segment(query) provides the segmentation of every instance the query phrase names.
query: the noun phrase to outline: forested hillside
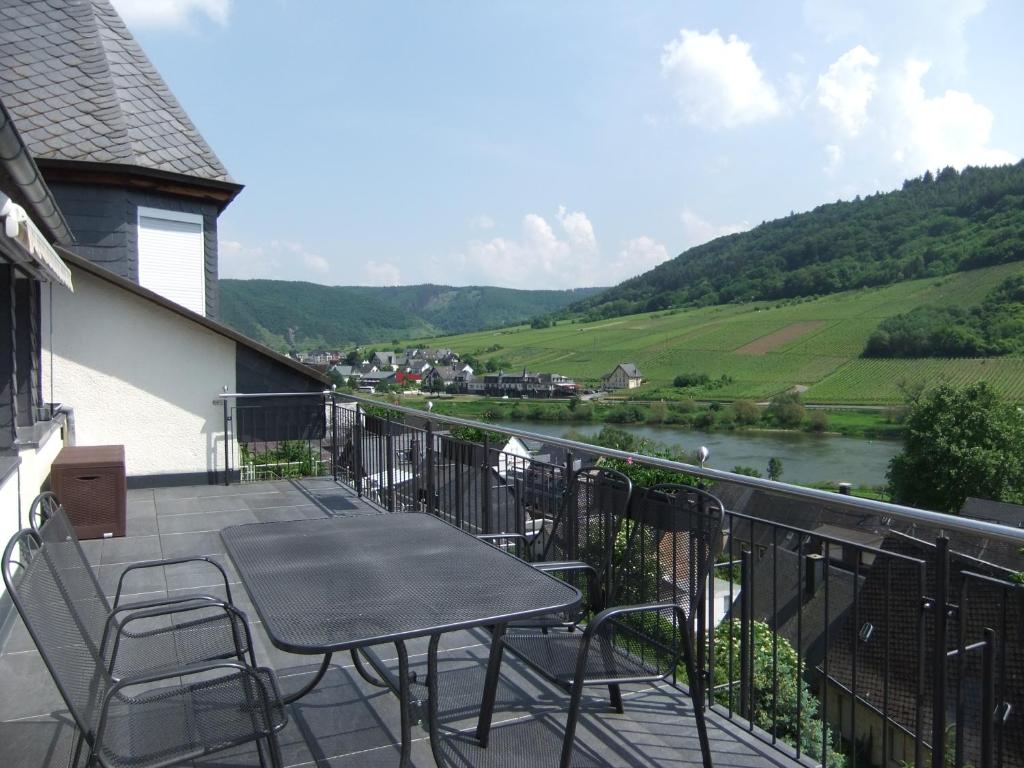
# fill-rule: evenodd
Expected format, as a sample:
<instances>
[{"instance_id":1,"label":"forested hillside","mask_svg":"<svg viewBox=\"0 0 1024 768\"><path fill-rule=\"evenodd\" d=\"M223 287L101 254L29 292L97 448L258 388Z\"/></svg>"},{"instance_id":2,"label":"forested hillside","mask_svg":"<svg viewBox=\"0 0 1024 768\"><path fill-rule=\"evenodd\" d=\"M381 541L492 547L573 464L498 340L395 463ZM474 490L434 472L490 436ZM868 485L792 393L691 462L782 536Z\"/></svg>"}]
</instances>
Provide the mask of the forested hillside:
<instances>
[{"instance_id":1,"label":"forested hillside","mask_svg":"<svg viewBox=\"0 0 1024 768\"><path fill-rule=\"evenodd\" d=\"M960 172L948 167L937 173L906 181L900 190L819 206L812 211L761 224L748 232L723 237L689 250L674 259L570 308L591 320L677 306L697 306L828 294L860 287L884 285L1024 259L1024 161L1015 165L992 168L967 168Z\"/></svg>"},{"instance_id":2,"label":"forested hillside","mask_svg":"<svg viewBox=\"0 0 1024 768\"><path fill-rule=\"evenodd\" d=\"M426 284L422 285L389 287L356 287L328 286L296 281L220 279L220 319L241 332L278 349L324 347L334 348L350 344L494 328L551 313L603 289L551 290L521 290L487 287L451 287Z\"/></svg>"},{"instance_id":3,"label":"forested hillside","mask_svg":"<svg viewBox=\"0 0 1024 768\"><path fill-rule=\"evenodd\" d=\"M864 357L916 358L921 357L985 357L1024 353L1024 276L1018 275L1006 280L990 292L979 305L968 308L957 306L925 306L885 319L869 338L864 351Z\"/></svg>"}]
</instances>

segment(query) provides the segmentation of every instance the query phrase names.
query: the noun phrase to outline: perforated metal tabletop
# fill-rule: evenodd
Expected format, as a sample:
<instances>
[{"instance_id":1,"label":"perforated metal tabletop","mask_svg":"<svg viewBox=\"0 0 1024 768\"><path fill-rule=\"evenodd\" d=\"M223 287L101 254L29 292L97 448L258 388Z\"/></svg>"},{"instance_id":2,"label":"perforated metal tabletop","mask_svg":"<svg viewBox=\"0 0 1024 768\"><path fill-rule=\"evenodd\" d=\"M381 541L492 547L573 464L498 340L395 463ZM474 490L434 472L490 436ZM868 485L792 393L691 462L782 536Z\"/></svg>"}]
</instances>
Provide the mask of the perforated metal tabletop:
<instances>
[{"instance_id":1,"label":"perforated metal tabletop","mask_svg":"<svg viewBox=\"0 0 1024 768\"><path fill-rule=\"evenodd\" d=\"M434 517L418 513L397 514L240 525L223 529L221 536L273 644L292 653L321 654L541 615L577 606L581 598L578 590Z\"/></svg>"}]
</instances>

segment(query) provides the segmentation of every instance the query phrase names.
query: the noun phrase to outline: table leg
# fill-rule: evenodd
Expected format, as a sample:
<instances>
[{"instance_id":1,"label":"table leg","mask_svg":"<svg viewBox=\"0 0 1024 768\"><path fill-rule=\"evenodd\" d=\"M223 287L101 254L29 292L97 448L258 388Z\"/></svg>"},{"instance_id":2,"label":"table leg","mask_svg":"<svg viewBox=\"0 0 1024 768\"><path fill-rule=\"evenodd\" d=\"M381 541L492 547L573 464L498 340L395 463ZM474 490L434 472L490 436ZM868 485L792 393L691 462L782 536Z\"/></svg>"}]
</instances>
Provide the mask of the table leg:
<instances>
[{"instance_id":1,"label":"table leg","mask_svg":"<svg viewBox=\"0 0 1024 768\"><path fill-rule=\"evenodd\" d=\"M400 764L401 768L405 768L409 765L411 754L411 723L410 700L411 695L408 662L408 654L404 642L398 639L395 643L399 664L399 693L401 717L401 749Z\"/></svg>"},{"instance_id":2,"label":"table leg","mask_svg":"<svg viewBox=\"0 0 1024 768\"><path fill-rule=\"evenodd\" d=\"M485 681L484 691L476 734L478 740L482 747L486 747L488 742L496 695L504 644L503 639L506 628L506 624L498 624L493 628L491 645Z\"/></svg>"},{"instance_id":3,"label":"table leg","mask_svg":"<svg viewBox=\"0 0 1024 768\"><path fill-rule=\"evenodd\" d=\"M352 649L351 654L354 666L361 677L368 683L376 687L387 688L394 687L388 683L386 679L375 677L368 671L362 657L363 652L360 648ZM367 662L372 666L376 665L374 661L368 658Z\"/></svg>"},{"instance_id":4,"label":"table leg","mask_svg":"<svg viewBox=\"0 0 1024 768\"><path fill-rule=\"evenodd\" d=\"M333 654L329 652L325 654L320 666L312 681L298 691L290 695L283 698L283 703L290 704L303 697L313 690L323 677L329 667Z\"/></svg>"},{"instance_id":5,"label":"table leg","mask_svg":"<svg viewBox=\"0 0 1024 768\"><path fill-rule=\"evenodd\" d=\"M427 674L429 731L432 752L436 765L442 768L445 764L441 748L441 740L439 730L438 703L438 663L437 656L439 642L441 638L440 633L431 636L428 648L428 670Z\"/></svg>"}]
</instances>

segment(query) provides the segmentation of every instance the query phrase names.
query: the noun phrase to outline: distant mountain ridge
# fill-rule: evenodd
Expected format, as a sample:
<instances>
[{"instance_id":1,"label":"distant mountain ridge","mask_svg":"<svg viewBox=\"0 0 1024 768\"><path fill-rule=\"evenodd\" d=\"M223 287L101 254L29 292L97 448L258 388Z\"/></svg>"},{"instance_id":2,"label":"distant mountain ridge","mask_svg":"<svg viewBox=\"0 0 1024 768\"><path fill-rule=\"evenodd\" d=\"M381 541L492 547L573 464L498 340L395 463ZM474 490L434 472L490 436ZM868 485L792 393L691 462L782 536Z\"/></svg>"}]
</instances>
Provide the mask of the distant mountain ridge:
<instances>
[{"instance_id":1,"label":"distant mountain ridge","mask_svg":"<svg viewBox=\"0 0 1024 768\"><path fill-rule=\"evenodd\" d=\"M1024 260L1024 160L1014 165L956 170L950 167L904 182L901 189L819 206L811 211L766 222L746 232L722 237L691 249L645 273L568 308L562 315L580 315L589 320L681 306L701 306L830 294L861 287L878 286L1016 261Z\"/></svg>"},{"instance_id":2,"label":"distant mountain ridge","mask_svg":"<svg viewBox=\"0 0 1024 768\"><path fill-rule=\"evenodd\" d=\"M220 319L237 330L276 349L321 347L336 348L358 343L368 343L482 330L521 322L556 312L606 288L585 288L565 290L525 290L480 286L456 287L429 284L390 287L330 286L298 281L220 279Z\"/></svg>"}]
</instances>

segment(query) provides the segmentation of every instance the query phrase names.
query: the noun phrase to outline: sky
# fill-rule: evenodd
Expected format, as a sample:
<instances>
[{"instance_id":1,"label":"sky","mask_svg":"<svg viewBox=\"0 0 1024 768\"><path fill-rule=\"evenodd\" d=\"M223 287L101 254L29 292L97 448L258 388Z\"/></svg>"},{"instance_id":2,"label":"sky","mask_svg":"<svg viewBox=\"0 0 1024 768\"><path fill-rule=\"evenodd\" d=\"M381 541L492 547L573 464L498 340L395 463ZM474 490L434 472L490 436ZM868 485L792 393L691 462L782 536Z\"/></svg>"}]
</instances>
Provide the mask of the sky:
<instances>
[{"instance_id":1,"label":"sky","mask_svg":"<svg viewBox=\"0 0 1024 768\"><path fill-rule=\"evenodd\" d=\"M1016 162L1024 155L1024 57L1019 40L1024 4L1016 0L784 0L773 2L666 0L510 0L506 2L297 0L111 0L197 126L244 190L219 219L220 276L304 280L331 285L441 284L549 288L613 285L711 239L828 202L895 188L930 169Z\"/></svg>"}]
</instances>

